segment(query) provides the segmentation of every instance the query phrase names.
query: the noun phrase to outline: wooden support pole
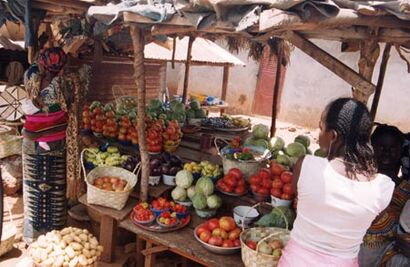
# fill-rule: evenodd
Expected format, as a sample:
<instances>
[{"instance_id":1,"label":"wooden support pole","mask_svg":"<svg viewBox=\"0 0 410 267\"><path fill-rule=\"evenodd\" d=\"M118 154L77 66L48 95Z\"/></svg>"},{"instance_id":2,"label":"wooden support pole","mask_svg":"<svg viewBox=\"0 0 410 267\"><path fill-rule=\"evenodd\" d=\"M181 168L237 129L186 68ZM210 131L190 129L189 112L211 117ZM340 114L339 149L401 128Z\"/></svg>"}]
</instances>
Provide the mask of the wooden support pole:
<instances>
[{"instance_id":1,"label":"wooden support pole","mask_svg":"<svg viewBox=\"0 0 410 267\"><path fill-rule=\"evenodd\" d=\"M223 80L222 85L221 100L226 101L227 91L228 84L229 80L229 65L225 65L223 68ZM221 116L225 111L225 109L221 109L220 114Z\"/></svg>"},{"instance_id":2,"label":"wooden support pole","mask_svg":"<svg viewBox=\"0 0 410 267\"><path fill-rule=\"evenodd\" d=\"M390 56L391 44L387 43L384 50L380 67L378 79L374 96L371 109L371 115L373 122L375 119L378 105L383 85L388 61Z\"/></svg>"},{"instance_id":3,"label":"wooden support pole","mask_svg":"<svg viewBox=\"0 0 410 267\"><path fill-rule=\"evenodd\" d=\"M277 60L277 64L275 82L273 90L272 112L271 123L271 137L274 137L276 132L276 123L278 108L277 109L279 98L279 92L281 83L282 71L283 48L283 44L284 45L282 40L280 40L278 46Z\"/></svg>"},{"instance_id":4,"label":"wooden support pole","mask_svg":"<svg viewBox=\"0 0 410 267\"><path fill-rule=\"evenodd\" d=\"M359 73L365 80L372 81L373 74L375 65L379 57L380 52L380 48L378 42L372 39L360 42L360 58L358 63L359 69ZM362 102L362 103L367 104L370 94L364 93L358 89L352 87L352 93L354 98Z\"/></svg>"},{"instance_id":5,"label":"wooden support pole","mask_svg":"<svg viewBox=\"0 0 410 267\"><path fill-rule=\"evenodd\" d=\"M192 46L195 39L194 37L190 36L189 39L188 45L187 56L185 66L184 82L183 87L183 93L182 100L184 104L187 102L187 95L189 80L189 74L191 62L192 55L191 57L192 50Z\"/></svg>"},{"instance_id":6,"label":"wooden support pole","mask_svg":"<svg viewBox=\"0 0 410 267\"><path fill-rule=\"evenodd\" d=\"M295 32L288 32L285 36L291 43L310 56L318 62L334 73L340 77L352 86L363 93L370 95L374 93L375 89L375 85L365 79L348 66L343 63L331 55L300 35Z\"/></svg>"},{"instance_id":7,"label":"wooden support pole","mask_svg":"<svg viewBox=\"0 0 410 267\"><path fill-rule=\"evenodd\" d=\"M132 39L134 51L134 73L137 89L137 99L138 105L137 110L137 116L139 148L140 152L141 160L142 175L141 180L141 189L140 199L143 201L147 201L148 197L149 175L150 170L149 165L149 157L146 143L145 120L145 97L146 93L145 80L144 57L144 48L145 44L143 30L133 23L130 28L130 32Z\"/></svg>"},{"instance_id":8,"label":"wooden support pole","mask_svg":"<svg viewBox=\"0 0 410 267\"><path fill-rule=\"evenodd\" d=\"M176 38L178 37L174 37L173 39L173 43L172 58L171 63L172 69L175 69L175 61L176 45Z\"/></svg>"},{"instance_id":9,"label":"wooden support pole","mask_svg":"<svg viewBox=\"0 0 410 267\"><path fill-rule=\"evenodd\" d=\"M111 263L114 258L115 251L116 245L117 225L117 221L113 218L107 215L102 215L101 220L100 237L99 235L101 245L104 247L104 251L101 255L101 259L102 261L107 263Z\"/></svg>"}]
</instances>

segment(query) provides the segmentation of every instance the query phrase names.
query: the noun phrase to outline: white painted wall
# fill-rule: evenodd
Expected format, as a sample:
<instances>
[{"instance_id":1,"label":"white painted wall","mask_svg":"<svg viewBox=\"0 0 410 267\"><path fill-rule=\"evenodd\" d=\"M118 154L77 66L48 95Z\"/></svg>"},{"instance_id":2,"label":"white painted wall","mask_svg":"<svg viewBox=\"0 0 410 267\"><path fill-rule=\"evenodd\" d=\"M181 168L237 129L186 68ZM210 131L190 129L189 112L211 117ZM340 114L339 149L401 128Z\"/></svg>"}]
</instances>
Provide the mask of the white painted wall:
<instances>
[{"instance_id":1,"label":"white painted wall","mask_svg":"<svg viewBox=\"0 0 410 267\"><path fill-rule=\"evenodd\" d=\"M351 89L350 85L318 63L300 50L296 48L291 56L291 64L288 68L281 100L281 108L278 119L293 123L303 126L317 127L321 112L330 101L338 97L351 96ZM410 74L407 73L407 67L404 61L400 59L395 49L392 48L390 60L388 65L383 88L380 100L376 121L395 125L406 131L410 131L410 121L408 117L410 113ZM333 42L315 41L316 44L352 68L357 70L357 64L360 53L344 53L340 52L340 42ZM373 81L376 85L381 58L381 55L374 71ZM381 47L381 54L385 47ZM373 102L371 97L369 103Z\"/></svg>"},{"instance_id":2,"label":"white painted wall","mask_svg":"<svg viewBox=\"0 0 410 267\"><path fill-rule=\"evenodd\" d=\"M230 73L228 85L227 99L226 100L231 107L228 113L237 114L250 114L252 111L253 100L256 86L259 63L251 59L248 59L247 55L248 51L244 50L234 56L236 56L246 63L246 67L240 66L234 66L230 68ZM223 67L191 66L189 80L189 92L216 96L220 97L222 87L223 71ZM184 75L184 64L176 64L175 69L171 69L171 64L168 64L167 73L167 85L172 93L178 87L178 93L182 94ZM226 47L223 41L216 41L216 43L225 48Z\"/></svg>"}]
</instances>

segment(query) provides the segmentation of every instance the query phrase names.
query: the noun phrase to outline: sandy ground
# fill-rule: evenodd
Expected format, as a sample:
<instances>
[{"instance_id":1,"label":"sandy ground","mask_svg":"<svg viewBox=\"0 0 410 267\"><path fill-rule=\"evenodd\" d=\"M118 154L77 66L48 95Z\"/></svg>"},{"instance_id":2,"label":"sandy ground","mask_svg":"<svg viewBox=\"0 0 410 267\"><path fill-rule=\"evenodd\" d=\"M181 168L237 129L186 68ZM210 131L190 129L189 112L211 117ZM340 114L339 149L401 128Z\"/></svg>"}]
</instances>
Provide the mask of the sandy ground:
<instances>
[{"instance_id":1,"label":"sandy ground","mask_svg":"<svg viewBox=\"0 0 410 267\"><path fill-rule=\"evenodd\" d=\"M26 249L25 244L22 240L23 209L23 200L21 194L20 195L11 197L5 197L5 209L4 220L5 224L13 223L17 228L17 233L14 248L11 252L1 257L0 258L0 267L20 267L18 263L23 263L24 259L26 256ZM310 149L314 151L318 148L317 141L318 133L318 129L313 129L303 128L296 125L278 121L276 135L282 137L286 143L292 142L297 135L302 134L309 136L312 142ZM270 117L251 117L240 115L251 119L253 125L261 123L270 126ZM12 221L10 220L10 216L7 207L9 205L12 216Z\"/></svg>"}]
</instances>

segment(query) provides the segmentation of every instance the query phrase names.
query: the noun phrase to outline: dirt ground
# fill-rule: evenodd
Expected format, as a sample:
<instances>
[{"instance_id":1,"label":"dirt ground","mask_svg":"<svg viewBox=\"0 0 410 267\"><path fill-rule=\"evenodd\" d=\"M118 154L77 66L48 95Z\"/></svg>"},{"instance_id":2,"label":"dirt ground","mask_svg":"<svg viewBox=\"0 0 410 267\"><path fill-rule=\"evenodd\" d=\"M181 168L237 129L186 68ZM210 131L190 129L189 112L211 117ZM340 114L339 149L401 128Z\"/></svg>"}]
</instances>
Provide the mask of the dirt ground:
<instances>
[{"instance_id":1,"label":"dirt ground","mask_svg":"<svg viewBox=\"0 0 410 267\"><path fill-rule=\"evenodd\" d=\"M17 227L17 234L13 250L0 258L0 267L27 267L24 263L27 256L26 246L22 239L23 209L23 201L21 193L19 195L10 197L11 196L5 197L5 207L4 222L5 224L12 223ZM318 133L318 129L313 129L303 128L296 125L278 121L277 124L277 130L276 135L282 137L286 143L292 142L297 135L302 134L309 136L312 142L310 149L313 151L318 148L317 141ZM251 119L253 125L261 123L270 126L270 118L266 117L247 117ZM157 266L170 266L165 262L169 262L169 258L164 262L158 261ZM74 225L79 223L72 220L69 220L70 225ZM12 216L12 220L11 222L10 217L7 206L9 206Z\"/></svg>"}]
</instances>

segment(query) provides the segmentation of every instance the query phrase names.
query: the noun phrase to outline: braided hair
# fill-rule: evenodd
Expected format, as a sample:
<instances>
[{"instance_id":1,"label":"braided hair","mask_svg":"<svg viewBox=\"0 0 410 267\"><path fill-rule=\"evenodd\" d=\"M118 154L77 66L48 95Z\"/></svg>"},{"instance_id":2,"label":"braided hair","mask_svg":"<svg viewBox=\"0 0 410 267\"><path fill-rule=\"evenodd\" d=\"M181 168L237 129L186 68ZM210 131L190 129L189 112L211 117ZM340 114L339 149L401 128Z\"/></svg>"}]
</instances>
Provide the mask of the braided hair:
<instances>
[{"instance_id":1,"label":"braided hair","mask_svg":"<svg viewBox=\"0 0 410 267\"><path fill-rule=\"evenodd\" d=\"M359 174L363 175L367 177L372 177L377 171L376 164L374 158L374 152L370 142L370 136L373 123L366 105L352 98L339 98L330 103L327 107L324 120L327 129L335 131L341 139L342 143L342 148L344 161L350 164L345 164L348 177L352 178Z\"/></svg>"}]
</instances>

